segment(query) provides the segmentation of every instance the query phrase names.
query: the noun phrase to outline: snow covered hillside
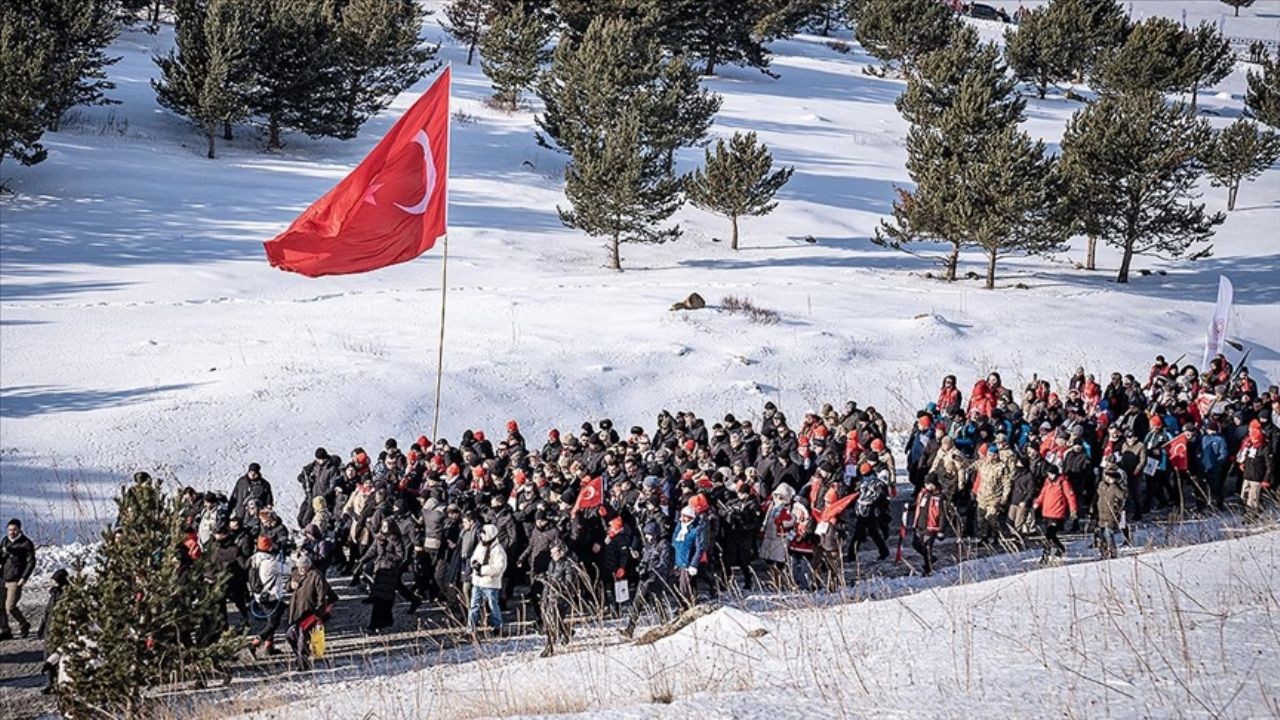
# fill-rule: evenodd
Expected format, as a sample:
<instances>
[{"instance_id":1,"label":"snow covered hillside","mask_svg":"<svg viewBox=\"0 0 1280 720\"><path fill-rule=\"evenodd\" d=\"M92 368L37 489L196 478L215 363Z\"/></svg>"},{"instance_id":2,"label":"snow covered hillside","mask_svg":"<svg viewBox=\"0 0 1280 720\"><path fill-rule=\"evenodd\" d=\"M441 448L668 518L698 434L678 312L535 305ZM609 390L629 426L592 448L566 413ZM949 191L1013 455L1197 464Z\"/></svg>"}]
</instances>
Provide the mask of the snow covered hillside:
<instances>
[{"instance_id":1,"label":"snow covered hillside","mask_svg":"<svg viewBox=\"0 0 1280 720\"><path fill-rule=\"evenodd\" d=\"M1232 277L1237 292L1232 334L1255 347L1249 363L1263 385L1280 379L1280 169L1242 187L1238 208L1218 231L1213 258L1192 264L1141 258L1137 266L1165 271L1118 287L1111 282L1116 256L1103 250L1096 274L1073 269L1081 254L1005 262L994 293L972 279L949 285L923 278L931 262L874 246L867 239L890 208L894 187L906 183L903 121L892 104L904 83L864 75L869 58L855 45L841 53L824 38L804 36L774 44L776 79L734 67L705 82L725 99L712 133L754 130L795 173L773 216L743 222L743 250L728 249L726 221L687 207L678 216L686 236L672 245L624 247L624 273L607 271L602 247L558 222L564 157L534 145L532 111L506 115L484 106L489 84L439 28L437 12L424 31L455 71L448 326L441 433L455 438L466 427L496 430L507 418L519 418L530 438L606 415L622 426L651 422L660 408L749 416L770 398L792 413L855 397L900 423L931 395L944 372L968 377L998 368L1011 383L1032 375L1063 377L1070 368L1141 371L1155 354L1199 356L1220 273ZM128 30L112 48L123 59L110 69L120 106L77 109L60 132L45 135L51 157L30 169L7 163L0 172L15 193L0 202L0 516L23 516L36 540L65 542L89 534L97 521L113 514L109 499L128 471L170 468L182 484L228 490L248 462L259 461L290 515L299 490L292 480L318 444L339 452L431 432L441 253L369 275L313 280L270 269L260 243L276 234L355 165L430 80L406 93L350 143L289 135L285 152L267 155L249 127L209 162L197 132L154 102L152 56L172 46L171 29L154 36ZM670 305L694 290L716 306L724 295L742 295L783 315L777 326L715 311L670 312ZM1055 144L1077 103L1057 97L1029 101L1026 128ZM1201 110L1219 126L1240 115L1244 65L1218 87L1201 95ZM1280 3L1271 0L1226 18L1227 33L1274 38ZM1143 2L1140 12L1205 16L1205 2ZM1225 207L1225 190L1205 187L1205 198L1214 209ZM697 149L679 156L682 171L702 162ZM961 272L982 269L981 257L965 256Z\"/></svg>"},{"instance_id":2,"label":"snow covered hillside","mask_svg":"<svg viewBox=\"0 0 1280 720\"><path fill-rule=\"evenodd\" d=\"M1276 625L1280 538L1275 531L1247 538L1166 550L1104 562L1078 564L885 600L755 615L727 606L652 644L593 647L543 660L526 653L304 688L288 682L241 694L242 703L261 703L258 718L567 716L600 718L1093 717L1262 717L1280 714L1280 683L1272 670L1280 659L1280 629ZM282 704L279 697L307 698Z\"/></svg>"}]
</instances>

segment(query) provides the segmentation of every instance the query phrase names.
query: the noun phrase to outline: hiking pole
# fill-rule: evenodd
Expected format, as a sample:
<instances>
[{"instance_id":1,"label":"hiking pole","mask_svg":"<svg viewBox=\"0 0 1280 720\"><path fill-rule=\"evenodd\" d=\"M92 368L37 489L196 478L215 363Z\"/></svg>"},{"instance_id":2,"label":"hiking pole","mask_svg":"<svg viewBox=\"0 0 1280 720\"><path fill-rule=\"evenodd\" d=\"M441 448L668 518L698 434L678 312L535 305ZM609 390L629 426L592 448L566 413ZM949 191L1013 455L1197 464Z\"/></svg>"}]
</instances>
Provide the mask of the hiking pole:
<instances>
[{"instance_id":1,"label":"hiking pole","mask_svg":"<svg viewBox=\"0 0 1280 720\"><path fill-rule=\"evenodd\" d=\"M907 516L909 511L907 507L904 507L898 535L898 539L895 557L895 564L901 564L903 560L903 545L906 533Z\"/></svg>"}]
</instances>

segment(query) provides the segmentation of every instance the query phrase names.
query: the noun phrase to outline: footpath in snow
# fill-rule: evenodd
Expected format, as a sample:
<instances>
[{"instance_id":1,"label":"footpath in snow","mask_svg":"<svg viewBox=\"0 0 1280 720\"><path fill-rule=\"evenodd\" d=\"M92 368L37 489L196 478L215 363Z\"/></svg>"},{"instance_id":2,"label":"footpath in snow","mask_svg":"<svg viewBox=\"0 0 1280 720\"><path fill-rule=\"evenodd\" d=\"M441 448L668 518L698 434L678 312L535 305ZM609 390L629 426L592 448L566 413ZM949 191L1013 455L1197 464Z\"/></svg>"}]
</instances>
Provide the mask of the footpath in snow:
<instances>
[{"instance_id":1,"label":"footpath in snow","mask_svg":"<svg viewBox=\"0 0 1280 720\"><path fill-rule=\"evenodd\" d=\"M1280 678L1273 672L1280 657L1280 534L1275 530L1243 538L1132 555L1112 561L1079 563L876 601L755 614L727 606L650 645L591 645L544 660L529 652L300 688L285 685L251 691L240 701L263 708L251 718L569 716L616 718L1031 717L1259 717L1280 714ZM306 699L285 702L300 689Z\"/></svg>"}]
</instances>

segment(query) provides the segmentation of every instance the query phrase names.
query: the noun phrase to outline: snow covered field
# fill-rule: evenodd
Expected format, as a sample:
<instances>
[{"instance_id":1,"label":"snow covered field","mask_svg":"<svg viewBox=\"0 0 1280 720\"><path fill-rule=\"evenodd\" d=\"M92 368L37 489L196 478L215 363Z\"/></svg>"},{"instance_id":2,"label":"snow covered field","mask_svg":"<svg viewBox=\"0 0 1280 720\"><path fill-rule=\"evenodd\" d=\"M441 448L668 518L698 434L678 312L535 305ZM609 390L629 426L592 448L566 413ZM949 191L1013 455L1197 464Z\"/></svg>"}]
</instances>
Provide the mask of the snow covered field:
<instances>
[{"instance_id":1,"label":"snow covered field","mask_svg":"<svg viewBox=\"0 0 1280 720\"><path fill-rule=\"evenodd\" d=\"M1280 713L1280 683L1273 669L1280 658L1280 536L1275 531L1246 538L1158 551L1105 562L1075 564L959 586L940 587L901 597L844 605L758 614L726 607L651 645L595 645L543 660L530 651L459 664L439 664L408 672L319 685L281 683L240 694L240 702L263 703L255 718L384 718L526 716L632 718L1067 717L1274 717Z\"/></svg>"},{"instance_id":2,"label":"snow covered field","mask_svg":"<svg viewBox=\"0 0 1280 720\"><path fill-rule=\"evenodd\" d=\"M1058 258L1006 261L994 293L972 279L948 285L922 278L930 262L873 246L867 239L890 207L894 186L906 183L904 123L892 105L904 84L863 75L868 59L856 45L847 55L808 35L774 44L777 79L734 67L706 83L725 98L712 133L754 130L795 173L772 217L743 221L743 251L728 250L726 221L687 207L678 216L686 237L671 245L624 247L624 273L606 271L604 249L558 222L563 157L534 145L532 111L503 115L484 106L488 82L436 25L438 12L423 31L454 64L456 121L453 131L449 312L441 433L455 438L467 426L496 430L507 418L519 418L529 438L608 416L621 426L651 422L660 408L749 416L770 398L792 414L853 397L900 422L931 396L942 373L972 376L998 368L1010 383L1038 374L1061 378L1072 368L1142 370L1156 352L1198 358L1220 273L1231 277L1237 292L1232 334L1254 347L1249 364L1264 385L1280 378L1280 169L1242 187L1239 208L1218 231L1213 258L1192 264L1143 258L1136 266L1168 272L1113 285L1116 255L1104 249L1096 274L1073 269L1080 249ZM6 163L0 173L16 194L0 200L0 516L23 516L36 540L64 542L84 536L113 511L108 499L129 471L168 469L184 484L228 490L249 461L260 462L289 515L296 503L294 476L318 444L340 452L431 432L441 254L369 275L311 280L269 268L260 246L353 167L429 81L402 96L350 143L289 136L285 152L266 155L253 131L244 127L214 162L203 159L203 140L182 120L158 107L148 81L157 74L150 57L173 43L168 28L156 36L127 31L114 46L117 107L79 108L60 132L48 134L49 160L29 169ZM742 295L783 314L780 325L760 325L714 310L671 312L668 306L694 290L715 306L725 294ZM1055 144L1076 104L1057 96L1028 102L1027 129ZM1240 115L1244 65L1201 100L1202 112L1220 126ZM1228 34L1275 39L1280 2L1260 2L1225 21ZM1143 2L1134 13L1219 18L1218 2ZM1210 207L1225 207L1225 190L1205 187ZM697 166L701 149L680 155L681 170ZM981 257L964 256L961 271L982 270Z\"/></svg>"}]
</instances>

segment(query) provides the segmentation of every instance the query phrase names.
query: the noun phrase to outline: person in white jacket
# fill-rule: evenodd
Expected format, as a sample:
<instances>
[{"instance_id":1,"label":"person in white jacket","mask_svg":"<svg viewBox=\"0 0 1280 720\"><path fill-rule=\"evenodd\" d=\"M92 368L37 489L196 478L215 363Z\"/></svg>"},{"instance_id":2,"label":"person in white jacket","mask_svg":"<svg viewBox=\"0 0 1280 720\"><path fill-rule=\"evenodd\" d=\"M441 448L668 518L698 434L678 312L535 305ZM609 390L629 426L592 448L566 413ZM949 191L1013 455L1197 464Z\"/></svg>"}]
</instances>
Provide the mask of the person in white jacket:
<instances>
[{"instance_id":1,"label":"person in white jacket","mask_svg":"<svg viewBox=\"0 0 1280 720\"><path fill-rule=\"evenodd\" d=\"M501 630L503 623L499 602L499 596L507 563L507 559L504 549L498 541L498 530L495 525L487 524L481 528L478 541L470 559L472 589L469 610L468 630L474 632L479 624L483 605L488 605L490 625L497 631Z\"/></svg>"},{"instance_id":2,"label":"person in white jacket","mask_svg":"<svg viewBox=\"0 0 1280 720\"><path fill-rule=\"evenodd\" d=\"M277 551L269 537L262 536L258 538L255 554L250 559L250 584L254 594L253 612L266 612L266 626L253 639L253 648L264 655L274 653L273 642L275 633L278 629L287 604L283 600L291 570L289 565Z\"/></svg>"}]
</instances>

